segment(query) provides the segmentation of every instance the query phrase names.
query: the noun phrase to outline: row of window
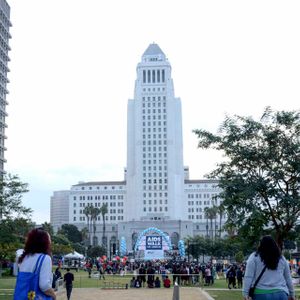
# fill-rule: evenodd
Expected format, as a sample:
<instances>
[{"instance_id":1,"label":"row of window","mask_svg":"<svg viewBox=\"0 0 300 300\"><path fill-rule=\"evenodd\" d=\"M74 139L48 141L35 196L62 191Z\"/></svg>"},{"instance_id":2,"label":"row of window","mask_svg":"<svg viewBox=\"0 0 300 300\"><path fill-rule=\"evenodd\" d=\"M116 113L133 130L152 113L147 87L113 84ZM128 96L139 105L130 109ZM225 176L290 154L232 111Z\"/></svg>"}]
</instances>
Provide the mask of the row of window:
<instances>
[{"instance_id":1,"label":"row of window","mask_svg":"<svg viewBox=\"0 0 300 300\"><path fill-rule=\"evenodd\" d=\"M203 198L208 198L218 195L216 194L210 194L206 193L202 194L201 193L199 194L188 194L188 198L193 199L193 198L197 198L201 199L202 197L203 194Z\"/></svg>"},{"instance_id":2,"label":"row of window","mask_svg":"<svg viewBox=\"0 0 300 300\"><path fill-rule=\"evenodd\" d=\"M95 204L89 203L79 203L79 207L84 207L92 205L95 207L100 207L104 204L108 206L108 203L107 202L102 204L98 202L93 203ZM109 205L110 207L114 207L118 206L119 207L123 207L124 205L124 203L122 202L110 202ZM75 203L73 203L73 207L75 207L78 205Z\"/></svg>"},{"instance_id":3,"label":"row of window","mask_svg":"<svg viewBox=\"0 0 300 300\"><path fill-rule=\"evenodd\" d=\"M144 191L149 190L147 191L151 191L153 186L153 190L160 190L158 191L167 190L167 185L158 185L150 186L152 185L145 186L144 184L143 189Z\"/></svg>"},{"instance_id":4,"label":"row of window","mask_svg":"<svg viewBox=\"0 0 300 300\"><path fill-rule=\"evenodd\" d=\"M155 140L150 141L152 140L145 141L145 140L142 142L143 146L148 145L148 146L155 145L156 147L157 143L159 145L163 145L161 144L167 145L167 140L162 140L164 141L160 140L157 141Z\"/></svg>"},{"instance_id":5,"label":"row of window","mask_svg":"<svg viewBox=\"0 0 300 300\"><path fill-rule=\"evenodd\" d=\"M218 203L217 199L213 200L207 200L203 201L203 205L217 205ZM195 205L202 205L202 201L188 201L188 205L192 206Z\"/></svg>"},{"instance_id":6,"label":"row of window","mask_svg":"<svg viewBox=\"0 0 300 300\"><path fill-rule=\"evenodd\" d=\"M143 164L148 164L146 163L151 164L157 164L155 163L163 164L167 164L167 159L162 160L158 160L154 159L153 160L149 159L147 162L147 160L143 160ZM164 154L166 154L165 152Z\"/></svg>"},{"instance_id":7,"label":"row of window","mask_svg":"<svg viewBox=\"0 0 300 300\"><path fill-rule=\"evenodd\" d=\"M201 215L195 215L197 216L192 215L188 215L188 218L189 220L194 219L202 219L203 217L203 219L205 218Z\"/></svg>"},{"instance_id":8,"label":"row of window","mask_svg":"<svg viewBox=\"0 0 300 300\"><path fill-rule=\"evenodd\" d=\"M120 213L124 213L123 209L110 209L108 212L112 214ZM80 209L79 212L79 214L84 214L84 210ZM74 208L73 213L75 216L77 212ZM100 220L99 218L101 217L99 215L98 220Z\"/></svg>"},{"instance_id":9,"label":"row of window","mask_svg":"<svg viewBox=\"0 0 300 300\"><path fill-rule=\"evenodd\" d=\"M147 116L147 120L157 120L155 119L161 120L163 116L163 118L165 121L167 118L165 113L162 117L161 115L149 115ZM146 116L144 115L142 115L142 120L146 120Z\"/></svg>"},{"instance_id":10,"label":"row of window","mask_svg":"<svg viewBox=\"0 0 300 300\"><path fill-rule=\"evenodd\" d=\"M151 122L151 121L146 122L144 121L143 120L142 124L145 128L145 126L151 127L152 126L153 127L158 126L162 126L162 122L163 124L163 126L167 126L167 122L166 121L160 122L162 121L158 121L156 124L156 121L153 121L151 126Z\"/></svg>"},{"instance_id":11,"label":"row of window","mask_svg":"<svg viewBox=\"0 0 300 300\"><path fill-rule=\"evenodd\" d=\"M149 152L153 151L154 152L158 151L159 152L165 151L166 153L167 149L167 146L161 147L160 145L159 147L153 146L151 150L151 147L144 147L142 148L143 152L149 151Z\"/></svg>"},{"instance_id":12,"label":"row of window","mask_svg":"<svg viewBox=\"0 0 300 300\"><path fill-rule=\"evenodd\" d=\"M154 95L151 100L151 97L142 97L143 101L142 105L143 109L147 107L149 108L151 107L156 108L156 107L160 108L163 107L165 109L167 105L166 100L166 96L163 96L161 100L161 96L154 97Z\"/></svg>"},{"instance_id":13,"label":"row of window","mask_svg":"<svg viewBox=\"0 0 300 300\"><path fill-rule=\"evenodd\" d=\"M163 181L164 180L160 179L158 181L157 183L157 179L153 179L153 182L152 179L148 179L148 184L153 184L151 183L155 184L159 183L163 183ZM143 184L146 184L147 182L145 178L143 181ZM166 182L168 181L165 177L164 182L164 183L168 183Z\"/></svg>"},{"instance_id":14,"label":"row of window","mask_svg":"<svg viewBox=\"0 0 300 300\"><path fill-rule=\"evenodd\" d=\"M111 214L115 214L118 213L119 214L124 212L123 209L117 209L119 210L114 209L110 209L109 213L110 211Z\"/></svg>"},{"instance_id":15,"label":"row of window","mask_svg":"<svg viewBox=\"0 0 300 300\"><path fill-rule=\"evenodd\" d=\"M166 127L160 128L162 127L155 128L157 127L150 128L152 127L148 127L147 130L148 133L151 133L151 131L156 132L156 128L157 130L157 132L163 132L161 131L166 132L167 132L167 128ZM143 128L142 132L143 131L144 134L146 132L146 128Z\"/></svg>"},{"instance_id":16,"label":"row of window","mask_svg":"<svg viewBox=\"0 0 300 300\"><path fill-rule=\"evenodd\" d=\"M100 199L105 200L114 200L118 199L119 200L123 200L124 198L124 196L122 195L105 195L101 196L97 195L98 196L79 196L79 200L102 200ZM73 200L77 200L77 196L73 196Z\"/></svg>"},{"instance_id":17,"label":"row of window","mask_svg":"<svg viewBox=\"0 0 300 300\"><path fill-rule=\"evenodd\" d=\"M159 159L160 158L162 157L162 153L153 153L153 158L156 158L158 154ZM148 154L148 158L151 158L152 154L150 151ZM167 158L165 157L167 157L167 153L163 153L163 157ZM146 154L144 152L143 154L143 158L146 158Z\"/></svg>"},{"instance_id":18,"label":"row of window","mask_svg":"<svg viewBox=\"0 0 300 300\"><path fill-rule=\"evenodd\" d=\"M110 188L108 186L104 186L103 189L106 190ZM116 187L117 186L110 186L113 191ZM85 190L85 188L87 187L83 186L82 185L81 190ZM91 190L94 188L91 186L89 186L88 189ZM119 187L118 185L119 189L123 189L123 186L120 185ZM99 190L100 188L100 186L96 186L96 189Z\"/></svg>"},{"instance_id":19,"label":"row of window","mask_svg":"<svg viewBox=\"0 0 300 300\"><path fill-rule=\"evenodd\" d=\"M148 174L148 177L152 177L152 174L154 178L159 177L163 177L163 174L164 174L164 177L167 177L167 173L165 171L165 173L143 173L143 176L144 178L147 177Z\"/></svg>"},{"instance_id":20,"label":"row of window","mask_svg":"<svg viewBox=\"0 0 300 300\"><path fill-rule=\"evenodd\" d=\"M110 216L110 220L112 221L117 220L121 221L124 220L123 216L116 216L118 217L114 216ZM81 221L85 221L87 219L84 217L79 217L80 222ZM76 223L77 219L75 215L73 218L73 222L74 220ZM108 217L104 218L107 220L105 221L108 221Z\"/></svg>"},{"instance_id":21,"label":"row of window","mask_svg":"<svg viewBox=\"0 0 300 300\"><path fill-rule=\"evenodd\" d=\"M158 69L156 70L143 70L143 83L160 83L160 82L164 83L165 81L165 71L163 68L162 70Z\"/></svg>"},{"instance_id":22,"label":"row of window","mask_svg":"<svg viewBox=\"0 0 300 300\"><path fill-rule=\"evenodd\" d=\"M161 208L160 206L159 209L156 207L155 206L152 211L152 208L153 207L148 207L148 210L145 206L143 209L144 212L148 212L146 211L150 212L155 211L153 212L158 212L158 211L162 212L163 210L162 206ZM167 212L168 210L168 208L166 207L164 207L164 211Z\"/></svg>"},{"instance_id":23,"label":"row of window","mask_svg":"<svg viewBox=\"0 0 300 300\"><path fill-rule=\"evenodd\" d=\"M152 110L152 114L156 114L156 113L160 114L162 113L166 113L166 109L165 107L162 111L160 108L156 110L156 108L153 108ZM147 110L143 108L142 110L142 114L151 114L151 109L148 108ZM143 107L145 107L145 103L143 103ZM155 102L153 103L154 105L155 103ZM155 107L155 106L156 105L152 106ZM151 103L147 103L150 104L151 104ZM149 106L150 108L150 105Z\"/></svg>"},{"instance_id":24,"label":"row of window","mask_svg":"<svg viewBox=\"0 0 300 300\"><path fill-rule=\"evenodd\" d=\"M155 200L153 200L153 204L155 205L158 204L158 202L155 198ZM148 204L151 205L152 205L152 200L148 200ZM159 204L163 204L163 200L161 199L160 198L159 203ZM143 204L146 205L147 203L147 201L145 200L143 200ZM165 204L168 204L168 200L166 199L164 200Z\"/></svg>"},{"instance_id":25,"label":"row of window","mask_svg":"<svg viewBox=\"0 0 300 300\"><path fill-rule=\"evenodd\" d=\"M166 88L162 87L163 88L157 87L158 88L152 87L152 91L151 88L143 88L143 92L147 92L145 91L152 92L150 91L155 92L155 91L160 92L161 90L164 91L166 90L164 89Z\"/></svg>"},{"instance_id":26,"label":"row of window","mask_svg":"<svg viewBox=\"0 0 300 300\"><path fill-rule=\"evenodd\" d=\"M148 135L144 134L142 136L143 139L155 139L159 138L157 139L165 138L165 139L167 138L167 134L165 133L162 135L160 132L157 136L156 133L153 133L153 135L149 134Z\"/></svg>"},{"instance_id":27,"label":"row of window","mask_svg":"<svg viewBox=\"0 0 300 300\"><path fill-rule=\"evenodd\" d=\"M166 196L167 198L168 194L167 192L162 193L162 192L157 193L155 192L153 193L153 197L157 197L159 194L159 197L163 197L163 194L165 198ZM151 199L152 195L152 192L149 192L148 194L148 198L149 196ZM144 198L147 197L147 194L145 193L143 193L143 196Z\"/></svg>"}]
</instances>

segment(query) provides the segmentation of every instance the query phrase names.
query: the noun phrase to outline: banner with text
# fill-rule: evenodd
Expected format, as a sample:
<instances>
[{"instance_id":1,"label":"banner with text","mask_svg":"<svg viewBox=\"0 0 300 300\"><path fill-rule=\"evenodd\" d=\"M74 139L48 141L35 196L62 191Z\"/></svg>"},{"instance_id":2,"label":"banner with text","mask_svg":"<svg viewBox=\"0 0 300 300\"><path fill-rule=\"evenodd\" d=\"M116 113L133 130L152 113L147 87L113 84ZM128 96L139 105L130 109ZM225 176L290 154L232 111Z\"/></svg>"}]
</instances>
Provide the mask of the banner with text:
<instances>
[{"instance_id":1,"label":"banner with text","mask_svg":"<svg viewBox=\"0 0 300 300\"><path fill-rule=\"evenodd\" d=\"M162 236L146 236L146 250L162 250Z\"/></svg>"}]
</instances>

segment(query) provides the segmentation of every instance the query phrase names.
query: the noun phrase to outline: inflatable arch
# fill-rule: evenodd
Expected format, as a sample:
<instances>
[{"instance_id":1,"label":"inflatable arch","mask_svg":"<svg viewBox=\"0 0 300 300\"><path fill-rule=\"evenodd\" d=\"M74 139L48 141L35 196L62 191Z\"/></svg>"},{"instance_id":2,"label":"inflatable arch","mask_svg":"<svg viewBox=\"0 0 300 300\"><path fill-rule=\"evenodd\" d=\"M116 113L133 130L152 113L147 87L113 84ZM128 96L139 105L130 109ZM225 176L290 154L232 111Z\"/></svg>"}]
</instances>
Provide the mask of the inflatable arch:
<instances>
[{"instance_id":1,"label":"inflatable arch","mask_svg":"<svg viewBox=\"0 0 300 300\"><path fill-rule=\"evenodd\" d=\"M168 236L162 231L157 228L153 227L150 227L146 229L139 234L137 241L135 245L134 250L137 251L141 243L142 237L146 235L146 234L150 232L154 232L161 236L162 236L163 239L167 244L169 248L169 250L172 250L172 245Z\"/></svg>"}]
</instances>

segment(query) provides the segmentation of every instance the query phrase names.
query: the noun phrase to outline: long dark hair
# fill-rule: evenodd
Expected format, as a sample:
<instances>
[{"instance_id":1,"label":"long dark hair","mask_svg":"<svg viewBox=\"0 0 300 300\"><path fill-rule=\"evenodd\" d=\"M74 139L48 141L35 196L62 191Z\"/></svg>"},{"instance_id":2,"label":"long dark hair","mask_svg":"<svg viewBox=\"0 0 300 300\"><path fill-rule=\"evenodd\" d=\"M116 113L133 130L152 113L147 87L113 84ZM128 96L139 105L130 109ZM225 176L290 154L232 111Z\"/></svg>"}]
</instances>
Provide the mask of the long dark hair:
<instances>
[{"instance_id":1,"label":"long dark hair","mask_svg":"<svg viewBox=\"0 0 300 300\"><path fill-rule=\"evenodd\" d=\"M38 228L31 230L28 234L26 240L23 254L20 256L18 262L21 263L26 255L31 255L37 253L42 253L46 254L51 255L51 242L49 234L44 230L40 228Z\"/></svg>"},{"instance_id":2,"label":"long dark hair","mask_svg":"<svg viewBox=\"0 0 300 300\"><path fill-rule=\"evenodd\" d=\"M257 254L259 254L263 262L267 267L268 269L275 270L277 269L278 263L281 257L281 251L279 247L275 241L271 236L268 235L261 238L257 251Z\"/></svg>"}]
</instances>

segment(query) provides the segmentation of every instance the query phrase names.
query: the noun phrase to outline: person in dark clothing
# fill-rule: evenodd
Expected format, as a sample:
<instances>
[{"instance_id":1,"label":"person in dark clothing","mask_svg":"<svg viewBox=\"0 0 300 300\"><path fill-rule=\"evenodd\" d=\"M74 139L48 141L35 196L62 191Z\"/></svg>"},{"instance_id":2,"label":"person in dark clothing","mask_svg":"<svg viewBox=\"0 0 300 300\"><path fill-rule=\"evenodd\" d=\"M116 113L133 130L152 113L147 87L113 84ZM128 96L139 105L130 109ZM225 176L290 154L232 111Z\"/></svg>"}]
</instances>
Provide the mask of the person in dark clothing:
<instances>
[{"instance_id":1,"label":"person in dark clothing","mask_svg":"<svg viewBox=\"0 0 300 300\"><path fill-rule=\"evenodd\" d=\"M74 275L71 273L69 268L67 268L67 272L64 276L64 280L66 288L67 298L69 300L70 300L73 284L74 279Z\"/></svg>"},{"instance_id":2,"label":"person in dark clothing","mask_svg":"<svg viewBox=\"0 0 300 300\"><path fill-rule=\"evenodd\" d=\"M148 286L149 288L153 288L154 286L154 277L155 271L151 264L150 263L147 269L147 278L148 276L147 280Z\"/></svg>"},{"instance_id":3,"label":"person in dark clothing","mask_svg":"<svg viewBox=\"0 0 300 300\"><path fill-rule=\"evenodd\" d=\"M242 288L243 282L243 280L244 272L242 267L239 267L236 273L237 280L238 286L238 288Z\"/></svg>"},{"instance_id":4,"label":"person in dark clothing","mask_svg":"<svg viewBox=\"0 0 300 300\"><path fill-rule=\"evenodd\" d=\"M62 278L62 273L61 275L60 269L58 266L55 270L55 272L53 274L52 288L56 290L57 290L56 282L60 279Z\"/></svg>"},{"instance_id":5,"label":"person in dark clothing","mask_svg":"<svg viewBox=\"0 0 300 300\"><path fill-rule=\"evenodd\" d=\"M146 270L144 266L145 265L141 265L140 269L139 270L139 278L138 278L141 283L143 287L145 287L146 277Z\"/></svg>"},{"instance_id":6,"label":"person in dark clothing","mask_svg":"<svg viewBox=\"0 0 300 300\"><path fill-rule=\"evenodd\" d=\"M161 286L161 282L159 278L160 277L156 277L155 281L154 282L155 288L160 288Z\"/></svg>"},{"instance_id":7,"label":"person in dark clothing","mask_svg":"<svg viewBox=\"0 0 300 300\"><path fill-rule=\"evenodd\" d=\"M228 284L228 288L231 289L231 284L233 288L236 288L236 273L235 268L233 265L229 270L227 274Z\"/></svg>"}]
</instances>

